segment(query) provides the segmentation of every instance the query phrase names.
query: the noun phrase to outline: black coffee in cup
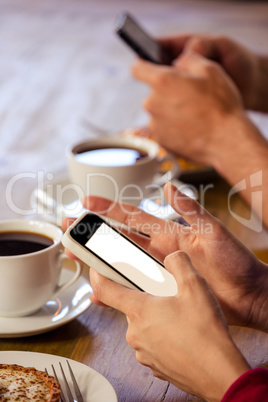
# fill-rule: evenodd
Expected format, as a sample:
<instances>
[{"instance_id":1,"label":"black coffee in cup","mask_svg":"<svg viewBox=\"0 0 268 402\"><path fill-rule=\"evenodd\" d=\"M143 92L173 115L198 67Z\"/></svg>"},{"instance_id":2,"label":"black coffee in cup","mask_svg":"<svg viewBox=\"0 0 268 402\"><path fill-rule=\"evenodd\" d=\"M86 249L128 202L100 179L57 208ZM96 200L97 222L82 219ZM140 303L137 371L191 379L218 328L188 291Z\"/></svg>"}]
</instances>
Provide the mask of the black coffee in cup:
<instances>
[{"instance_id":1,"label":"black coffee in cup","mask_svg":"<svg viewBox=\"0 0 268 402\"><path fill-rule=\"evenodd\" d=\"M75 157L79 162L91 165L98 166L127 166L135 164L138 161L144 158L148 157L148 153L141 149L136 148L118 147L96 147L96 148L80 150L76 153Z\"/></svg>"},{"instance_id":2,"label":"black coffee in cup","mask_svg":"<svg viewBox=\"0 0 268 402\"><path fill-rule=\"evenodd\" d=\"M35 233L27 232L0 232L0 256L10 256L27 254L39 251L51 246L55 242L51 238L41 235Z\"/></svg>"}]
</instances>

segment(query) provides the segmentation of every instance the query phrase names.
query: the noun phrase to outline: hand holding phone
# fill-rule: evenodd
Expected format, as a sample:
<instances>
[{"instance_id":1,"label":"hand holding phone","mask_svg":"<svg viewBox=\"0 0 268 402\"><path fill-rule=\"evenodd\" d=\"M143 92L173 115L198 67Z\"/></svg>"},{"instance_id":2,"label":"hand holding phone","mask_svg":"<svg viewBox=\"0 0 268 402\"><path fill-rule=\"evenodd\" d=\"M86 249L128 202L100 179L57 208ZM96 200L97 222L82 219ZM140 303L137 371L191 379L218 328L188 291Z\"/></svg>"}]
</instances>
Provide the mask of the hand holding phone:
<instances>
[{"instance_id":1,"label":"hand holding phone","mask_svg":"<svg viewBox=\"0 0 268 402\"><path fill-rule=\"evenodd\" d=\"M174 296L177 292L177 284L174 277L165 268L163 264L148 253L138 245L98 215L86 211L82 216L75 221L67 230L62 239L63 245L81 260L102 275L129 288L136 289L158 296Z\"/></svg>"},{"instance_id":2,"label":"hand holding phone","mask_svg":"<svg viewBox=\"0 0 268 402\"><path fill-rule=\"evenodd\" d=\"M118 35L142 58L151 62L158 64L164 64L168 65L171 64L173 58L164 47L147 33L141 27L130 14L126 13L122 13L117 17L115 30Z\"/></svg>"}]
</instances>

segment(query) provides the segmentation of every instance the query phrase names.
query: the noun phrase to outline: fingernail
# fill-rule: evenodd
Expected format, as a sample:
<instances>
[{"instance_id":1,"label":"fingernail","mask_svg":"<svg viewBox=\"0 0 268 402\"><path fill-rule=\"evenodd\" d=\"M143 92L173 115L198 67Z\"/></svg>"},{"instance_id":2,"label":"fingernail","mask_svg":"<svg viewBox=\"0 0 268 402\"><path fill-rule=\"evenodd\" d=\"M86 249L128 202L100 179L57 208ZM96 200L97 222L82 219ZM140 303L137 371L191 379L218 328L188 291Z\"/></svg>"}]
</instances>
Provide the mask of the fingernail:
<instances>
[{"instance_id":1,"label":"fingernail","mask_svg":"<svg viewBox=\"0 0 268 402\"><path fill-rule=\"evenodd\" d=\"M177 188L173 183L169 181L170 182L167 182L165 186L169 187L169 188L173 190L171 191L176 191L177 189Z\"/></svg>"}]
</instances>

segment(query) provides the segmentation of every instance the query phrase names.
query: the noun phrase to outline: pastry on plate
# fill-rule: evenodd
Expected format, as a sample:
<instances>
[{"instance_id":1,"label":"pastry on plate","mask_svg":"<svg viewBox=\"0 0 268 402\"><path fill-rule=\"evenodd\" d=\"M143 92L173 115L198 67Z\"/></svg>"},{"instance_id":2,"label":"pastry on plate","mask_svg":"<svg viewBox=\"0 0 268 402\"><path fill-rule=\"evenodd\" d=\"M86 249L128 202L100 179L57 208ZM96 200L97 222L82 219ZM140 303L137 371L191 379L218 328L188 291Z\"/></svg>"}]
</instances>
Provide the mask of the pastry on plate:
<instances>
[{"instance_id":1,"label":"pastry on plate","mask_svg":"<svg viewBox=\"0 0 268 402\"><path fill-rule=\"evenodd\" d=\"M60 401L60 385L53 376L49 375L45 371L40 371L32 367L25 367L14 364L0 364L0 402L10 401L23 402L29 401L50 402L56 402Z\"/></svg>"}]
</instances>

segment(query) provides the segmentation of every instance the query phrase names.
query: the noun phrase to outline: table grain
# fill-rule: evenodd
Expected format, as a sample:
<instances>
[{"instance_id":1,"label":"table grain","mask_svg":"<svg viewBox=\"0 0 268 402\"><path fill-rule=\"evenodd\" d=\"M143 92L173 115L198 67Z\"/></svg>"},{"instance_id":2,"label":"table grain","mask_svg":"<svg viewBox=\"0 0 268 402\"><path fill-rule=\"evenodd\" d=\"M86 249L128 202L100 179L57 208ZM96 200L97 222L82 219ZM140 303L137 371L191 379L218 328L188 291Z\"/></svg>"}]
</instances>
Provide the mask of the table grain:
<instances>
[{"instance_id":1,"label":"table grain","mask_svg":"<svg viewBox=\"0 0 268 402\"><path fill-rule=\"evenodd\" d=\"M67 174L64 150L68 145L96 135L84 123L89 120L114 134L123 128L146 125L148 118L140 103L149 91L146 87L132 79L129 71L135 56L112 34L115 15L126 8L137 16L152 34L159 35L193 31L198 32L229 35L259 53L268 53L268 6L265 2L213 1L137 0L133 1L113 0L68 0L64 1L0 0L0 7L0 184L2 192L0 199L0 219L37 217L30 203L32 191L41 183ZM48 333L22 338L0 339L0 350L21 350L54 354L67 357L83 363L98 371L108 379L115 389L120 402L194 401L198 399L179 390L172 385L153 376L148 368L142 366L135 360L135 352L130 348L125 339L127 324L124 314L109 308L91 305L88 310L71 322ZM223 179L215 178L193 184L199 194L205 189L204 206L223 222L233 233L262 259L268 263L268 235L265 229L257 233L240 224L234 214L247 218L251 210L238 195L233 196L231 205L232 215L228 209L228 195L230 188ZM268 361L268 335L259 331L231 326L230 331L235 341L252 366L266 365ZM268 137L267 115L251 113L252 119ZM84 275L88 278L88 268L84 267Z\"/></svg>"}]
</instances>

